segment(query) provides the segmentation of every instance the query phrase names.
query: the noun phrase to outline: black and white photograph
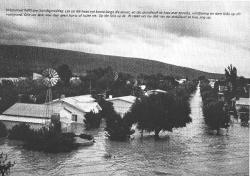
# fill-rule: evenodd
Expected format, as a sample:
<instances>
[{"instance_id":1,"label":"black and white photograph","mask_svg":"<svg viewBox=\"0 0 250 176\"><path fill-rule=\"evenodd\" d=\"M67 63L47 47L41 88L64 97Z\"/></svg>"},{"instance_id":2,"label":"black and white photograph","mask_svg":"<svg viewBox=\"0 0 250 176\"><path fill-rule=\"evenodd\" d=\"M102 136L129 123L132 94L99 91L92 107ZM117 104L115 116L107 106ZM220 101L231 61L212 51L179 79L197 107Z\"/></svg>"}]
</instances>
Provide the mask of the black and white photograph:
<instances>
[{"instance_id":1,"label":"black and white photograph","mask_svg":"<svg viewBox=\"0 0 250 176\"><path fill-rule=\"evenodd\" d=\"M114 0L0 0L0 175L6 176L156 176L249 176L249 134L250 90L250 1L218 1Z\"/></svg>"}]
</instances>

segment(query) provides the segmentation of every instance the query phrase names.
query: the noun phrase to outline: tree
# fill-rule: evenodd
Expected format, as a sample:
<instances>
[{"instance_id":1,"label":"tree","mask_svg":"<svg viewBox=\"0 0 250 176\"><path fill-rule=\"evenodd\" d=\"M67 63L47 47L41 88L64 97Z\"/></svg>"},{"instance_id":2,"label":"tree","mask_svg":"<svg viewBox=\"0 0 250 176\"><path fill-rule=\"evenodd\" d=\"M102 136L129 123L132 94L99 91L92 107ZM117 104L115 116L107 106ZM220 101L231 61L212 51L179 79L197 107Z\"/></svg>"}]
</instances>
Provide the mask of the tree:
<instances>
[{"instance_id":1,"label":"tree","mask_svg":"<svg viewBox=\"0 0 250 176\"><path fill-rule=\"evenodd\" d=\"M72 76L72 72L69 67L68 65L64 64L60 66L59 66L57 70L58 74L60 78L64 83L66 85L68 85L70 83L70 79Z\"/></svg>"},{"instance_id":2,"label":"tree","mask_svg":"<svg viewBox=\"0 0 250 176\"><path fill-rule=\"evenodd\" d=\"M115 112L113 105L111 102L108 102L102 99L99 101L100 107L101 105L102 110L100 113L101 117L105 119L106 121L106 126L105 130L107 133L107 135L110 140L121 141L127 140L130 136L130 135L134 133L135 132L131 130L131 123L129 123L128 119L124 117L125 118L121 118L121 116Z\"/></svg>"},{"instance_id":3,"label":"tree","mask_svg":"<svg viewBox=\"0 0 250 176\"><path fill-rule=\"evenodd\" d=\"M191 121L191 119L189 115L191 111L188 102L184 99L180 98L176 98L170 94L155 94L157 95L152 95L148 97L143 97L135 102L131 109L131 112L126 114L124 118L130 119L129 122L133 123L137 123L137 128L141 130L145 130L149 132L154 131L156 140L159 136L159 133L161 130L166 131L172 131L173 128L184 127L187 123Z\"/></svg>"},{"instance_id":4,"label":"tree","mask_svg":"<svg viewBox=\"0 0 250 176\"><path fill-rule=\"evenodd\" d=\"M232 92L234 93L236 89L237 72L237 71L236 67L233 67L232 64L228 66L225 70L225 74L226 80L232 84Z\"/></svg>"},{"instance_id":5,"label":"tree","mask_svg":"<svg viewBox=\"0 0 250 176\"><path fill-rule=\"evenodd\" d=\"M205 122L210 129L212 130L216 130L218 135L220 128L227 128L229 127L229 123L230 121L226 106L225 107L223 102L213 101L208 103L204 106L203 107L203 114L205 118Z\"/></svg>"},{"instance_id":6,"label":"tree","mask_svg":"<svg viewBox=\"0 0 250 176\"><path fill-rule=\"evenodd\" d=\"M7 135L7 130L5 125L3 125L5 124L0 121L0 138L8 136Z\"/></svg>"},{"instance_id":7,"label":"tree","mask_svg":"<svg viewBox=\"0 0 250 176\"><path fill-rule=\"evenodd\" d=\"M131 130L131 124L129 123L128 122L126 118L121 118L121 116L115 112L111 113L113 114L108 115L110 116L106 119L106 126L105 130L107 133L108 138L111 140L120 141L124 141L128 139L134 132L135 131Z\"/></svg>"},{"instance_id":8,"label":"tree","mask_svg":"<svg viewBox=\"0 0 250 176\"><path fill-rule=\"evenodd\" d=\"M15 89L15 84L14 86L13 82L6 80L6 81L4 80L0 86L0 113L1 113L11 106L16 102L18 98L18 94L16 90Z\"/></svg>"},{"instance_id":9,"label":"tree","mask_svg":"<svg viewBox=\"0 0 250 176\"><path fill-rule=\"evenodd\" d=\"M86 129L100 128L98 127L100 127L101 117L100 113L94 113L93 111L89 111L91 112L86 113L84 121Z\"/></svg>"}]
</instances>

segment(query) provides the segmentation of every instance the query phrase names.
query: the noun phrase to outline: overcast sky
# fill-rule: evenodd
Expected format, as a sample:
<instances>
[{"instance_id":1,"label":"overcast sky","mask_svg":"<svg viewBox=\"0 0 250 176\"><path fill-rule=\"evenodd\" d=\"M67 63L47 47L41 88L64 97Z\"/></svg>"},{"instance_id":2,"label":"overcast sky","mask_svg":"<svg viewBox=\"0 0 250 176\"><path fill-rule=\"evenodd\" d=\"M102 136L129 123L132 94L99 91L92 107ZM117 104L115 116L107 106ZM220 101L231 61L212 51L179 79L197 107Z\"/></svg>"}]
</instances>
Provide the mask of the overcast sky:
<instances>
[{"instance_id":1,"label":"overcast sky","mask_svg":"<svg viewBox=\"0 0 250 176\"><path fill-rule=\"evenodd\" d=\"M134 57L156 60L172 64L189 67L210 72L224 73L224 68L230 64L236 66L238 70L238 74L250 78L250 18L249 14L250 10L250 2L229 2L225 1L215 2L196 2L184 1L180 2L161 0L141 0L60 0L53 1L51 0L0 0L0 44L17 44L38 46L67 49L93 53L123 56ZM241 16L214 16L209 20L179 19L130 19L132 18L120 19L101 18L93 19L82 18L30 17L7 17L5 14L5 8L59 9L98 10L137 10L146 11L150 10L177 11L223 12L240 12Z\"/></svg>"}]
</instances>

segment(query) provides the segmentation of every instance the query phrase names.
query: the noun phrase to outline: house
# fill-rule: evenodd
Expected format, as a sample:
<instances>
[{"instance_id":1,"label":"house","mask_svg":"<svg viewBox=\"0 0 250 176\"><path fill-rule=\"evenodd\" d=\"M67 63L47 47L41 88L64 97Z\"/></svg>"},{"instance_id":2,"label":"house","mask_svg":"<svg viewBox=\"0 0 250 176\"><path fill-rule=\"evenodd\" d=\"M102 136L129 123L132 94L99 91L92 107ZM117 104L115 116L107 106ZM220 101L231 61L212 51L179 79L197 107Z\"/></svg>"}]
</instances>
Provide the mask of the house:
<instances>
[{"instance_id":1,"label":"house","mask_svg":"<svg viewBox=\"0 0 250 176\"><path fill-rule=\"evenodd\" d=\"M222 92L218 92L218 101L220 101L224 102L225 100L225 94Z\"/></svg>"},{"instance_id":2,"label":"house","mask_svg":"<svg viewBox=\"0 0 250 176\"><path fill-rule=\"evenodd\" d=\"M209 81L209 85L213 88L214 88L215 82L218 80L214 79L208 79Z\"/></svg>"},{"instance_id":3,"label":"house","mask_svg":"<svg viewBox=\"0 0 250 176\"><path fill-rule=\"evenodd\" d=\"M15 84L19 82L20 81L28 79L25 77L9 77L7 78L0 78L0 84L2 84L4 80L5 81L9 81Z\"/></svg>"},{"instance_id":4,"label":"house","mask_svg":"<svg viewBox=\"0 0 250 176\"><path fill-rule=\"evenodd\" d=\"M175 79L175 81L176 81L180 84L182 84L186 82L188 80L186 79L178 79L180 80Z\"/></svg>"},{"instance_id":5,"label":"house","mask_svg":"<svg viewBox=\"0 0 250 176\"><path fill-rule=\"evenodd\" d=\"M38 80L43 78L43 75L37 73L33 73L32 78L34 80Z\"/></svg>"},{"instance_id":6,"label":"house","mask_svg":"<svg viewBox=\"0 0 250 176\"><path fill-rule=\"evenodd\" d=\"M247 117L247 115L249 120L250 103L250 98L239 98L237 101L236 99L235 106L237 112L237 116L241 118L240 119L243 117Z\"/></svg>"},{"instance_id":7,"label":"house","mask_svg":"<svg viewBox=\"0 0 250 176\"><path fill-rule=\"evenodd\" d=\"M20 123L25 123L29 124L31 128L36 129L38 129L50 123L51 117L52 116L59 116L62 124L62 128L68 126L66 125L72 123L71 117L72 115L66 110L62 107L57 106L51 107L47 105L43 104L36 104L20 103L16 103L3 112L0 116L0 121L1 121L5 124L8 129L10 129L14 126Z\"/></svg>"},{"instance_id":8,"label":"house","mask_svg":"<svg viewBox=\"0 0 250 176\"><path fill-rule=\"evenodd\" d=\"M238 98L240 99L236 100L235 105L235 107L237 111L241 109L241 108L245 108L249 110L250 110L250 98Z\"/></svg>"},{"instance_id":9,"label":"house","mask_svg":"<svg viewBox=\"0 0 250 176\"><path fill-rule=\"evenodd\" d=\"M72 114L72 120L76 122L76 123L80 123L83 124L85 118L85 114L92 111L97 114L100 110L101 112L101 108L99 105L91 95L80 95L82 96L68 97L63 97L59 99L54 100L51 102L47 104L49 104L54 107L55 106L61 106L67 111Z\"/></svg>"},{"instance_id":10,"label":"house","mask_svg":"<svg viewBox=\"0 0 250 176\"><path fill-rule=\"evenodd\" d=\"M158 94L163 93L164 94L168 92L163 90L157 89L153 90L149 90L144 94L147 96L154 94Z\"/></svg>"},{"instance_id":11,"label":"house","mask_svg":"<svg viewBox=\"0 0 250 176\"><path fill-rule=\"evenodd\" d=\"M117 113L121 115L121 117L125 117L123 116L130 110L131 106L135 103L136 99L136 98L137 97L129 95L131 96L126 96L111 98L106 99L106 101L112 102L113 104L114 109Z\"/></svg>"}]
</instances>

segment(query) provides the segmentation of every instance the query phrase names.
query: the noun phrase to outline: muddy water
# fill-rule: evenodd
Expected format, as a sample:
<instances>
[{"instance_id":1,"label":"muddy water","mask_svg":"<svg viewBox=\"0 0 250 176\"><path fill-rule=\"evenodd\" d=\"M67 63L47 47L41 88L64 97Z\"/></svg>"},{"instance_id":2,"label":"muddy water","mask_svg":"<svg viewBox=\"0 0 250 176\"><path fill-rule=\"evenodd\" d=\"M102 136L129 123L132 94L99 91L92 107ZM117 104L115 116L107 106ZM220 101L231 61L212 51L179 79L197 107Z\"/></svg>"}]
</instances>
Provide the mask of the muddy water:
<instances>
[{"instance_id":1,"label":"muddy water","mask_svg":"<svg viewBox=\"0 0 250 176\"><path fill-rule=\"evenodd\" d=\"M146 134L142 140L139 134L135 134L132 140L125 142L112 142L106 139L103 128L90 132L96 137L96 143L92 146L78 149L69 153L57 154L46 154L38 152L27 151L7 140L0 140L0 150L9 154L9 157L17 163L11 171L11 175L92 175L169 175L195 175L199 176L204 175L249 175L249 128L243 127L236 123L228 131L222 131L222 135L212 135L207 133L203 119L201 108L201 100L199 88L190 100L192 112L191 114L193 121L184 128L174 130L173 133L166 132L161 134L162 140L156 142L151 134Z\"/></svg>"}]
</instances>

